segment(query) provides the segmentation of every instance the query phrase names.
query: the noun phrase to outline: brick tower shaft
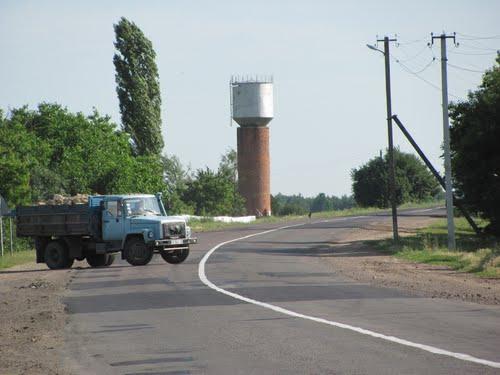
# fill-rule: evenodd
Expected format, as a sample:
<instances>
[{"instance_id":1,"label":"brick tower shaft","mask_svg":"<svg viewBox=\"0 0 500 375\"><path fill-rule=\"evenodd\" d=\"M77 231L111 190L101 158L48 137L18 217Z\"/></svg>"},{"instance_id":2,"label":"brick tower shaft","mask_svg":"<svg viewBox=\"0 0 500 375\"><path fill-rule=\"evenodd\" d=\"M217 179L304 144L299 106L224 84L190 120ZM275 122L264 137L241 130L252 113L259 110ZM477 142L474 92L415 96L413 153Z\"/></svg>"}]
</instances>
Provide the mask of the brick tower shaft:
<instances>
[{"instance_id":1,"label":"brick tower shaft","mask_svg":"<svg viewBox=\"0 0 500 375\"><path fill-rule=\"evenodd\" d=\"M247 214L259 216L266 216L271 215L270 184L269 128L265 126L260 126L250 127L246 126L237 128L237 146L238 168L238 186L240 194L245 198Z\"/></svg>"}]
</instances>

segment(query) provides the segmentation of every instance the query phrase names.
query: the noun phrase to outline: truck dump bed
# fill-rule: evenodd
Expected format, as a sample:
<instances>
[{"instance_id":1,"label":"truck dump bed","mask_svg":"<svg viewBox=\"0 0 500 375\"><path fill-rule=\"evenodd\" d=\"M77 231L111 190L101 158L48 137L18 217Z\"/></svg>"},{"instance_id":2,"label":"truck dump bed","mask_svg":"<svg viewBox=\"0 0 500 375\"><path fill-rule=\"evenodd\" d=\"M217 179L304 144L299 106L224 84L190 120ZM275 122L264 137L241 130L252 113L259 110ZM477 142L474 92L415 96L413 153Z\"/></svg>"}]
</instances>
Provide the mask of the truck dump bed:
<instances>
[{"instance_id":1,"label":"truck dump bed","mask_svg":"<svg viewBox=\"0 0 500 375\"><path fill-rule=\"evenodd\" d=\"M84 204L79 204L75 205L58 205L36 206L30 206L18 207L16 211L17 231L17 236L22 237L31 236L48 237L53 236L57 237L62 236L90 236L94 229L92 224L96 220L92 220L94 216L88 206Z\"/></svg>"}]
</instances>

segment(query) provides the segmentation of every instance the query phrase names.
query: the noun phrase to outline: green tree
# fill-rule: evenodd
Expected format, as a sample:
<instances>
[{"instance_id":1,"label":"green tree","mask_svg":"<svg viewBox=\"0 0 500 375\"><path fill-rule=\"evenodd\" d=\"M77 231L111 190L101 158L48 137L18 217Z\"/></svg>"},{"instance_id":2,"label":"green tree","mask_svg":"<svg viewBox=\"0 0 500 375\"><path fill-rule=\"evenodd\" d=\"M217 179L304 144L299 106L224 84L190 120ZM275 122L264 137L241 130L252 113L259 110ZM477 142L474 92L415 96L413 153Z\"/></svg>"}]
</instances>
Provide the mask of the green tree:
<instances>
[{"instance_id":1,"label":"green tree","mask_svg":"<svg viewBox=\"0 0 500 375\"><path fill-rule=\"evenodd\" d=\"M232 215L241 215L245 213L244 198L240 194L238 188L237 154L234 149L231 149L226 152L227 153L222 155L218 170L220 175L231 182L232 186L232 198L233 204L232 211Z\"/></svg>"},{"instance_id":2,"label":"green tree","mask_svg":"<svg viewBox=\"0 0 500 375\"><path fill-rule=\"evenodd\" d=\"M158 69L155 60L156 55L150 40L145 37L143 33L136 24L122 17L114 27L116 38L115 46L117 50L113 59L116 71L117 91L124 130L129 133L134 143L137 155L155 155L160 156L164 145L161 130L161 100Z\"/></svg>"},{"instance_id":3,"label":"green tree","mask_svg":"<svg viewBox=\"0 0 500 375\"><path fill-rule=\"evenodd\" d=\"M296 195L286 195L279 193L271 197L271 210L274 216L293 215L302 215L308 213L312 204L313 198L304 197L300 194Z\"/></svg>"},{"instance_id":4,"label":"green tree","mask_svg":"<svg viewBox=\"0 0 500 375\"><path fill-rule=\"evenodd\" d=\"M237 170L237 152L233 149L231 149L226 152L226 154L222 155L221 160L219 166L219 171L233 181L236 186L238 177Z\"/></svg>"},{"instance_id":5,"label":"green tree","mask_svg":"<svg viewBox=\"0 0 500 375\"><path fill-rule=\"evenodd\" d=\"M33 188L33 171L39 171L44 169L48 163L49 151L47 144L40 140L25 127L22 115L28 112L26 107L22 107L21 109L12 111L10 117L4 117L3 112L0 111L0 193L7 201L12 206L30 203L32 200Z\"/></svg>"},{"instance_id":6,"label":"green tree","mask_svg":"<svg viewBox=\"0 0 500 375\"><path fill-rule=\"evenodd\" d=\"M195 214L203 216L233 215L233 186L232 181L222 174L218 172L213 171L207 167L206 169L198 169L192 179L187 182L187 188L183 195L183 200L193 206Z\"/></svg>"},{"instance_id":7,"label":"green tree","mask_svg":"<svg viewBox=\"0 0 500 375\"><path fill-rule=\"evenodd\" d=\"M280 198L280 194L276 194L278 195L271 195L271 210L273 215L276 216L281 216L282 209L283 207L283 203L281 199Z\"/></svg>"},{"instance_id":8,"label":"green tree","mask_svg":"<svg viewBox=\"0 0 500 375\"><path fill-rule=\"evenodd\" d=\"M450 130L451 144L452 168L454 176L454 186L466 205L473 210L481 214L491 222L489 229L500 236L500 86L500 54L498 54L495 65L483 75L482 82L477 91L469 92L467 101L464 101L450 104L450 116L452 120L452 125Z\"/></svg>"},{"instance_id":9,"label":"green tree","mask_svg":"<svg viewBox=\"0 0 500 375\"><path fill-rule=\"evenodd\" d=\"M355 199L358 205L368 207L366 206L387 207L388 205L387 172L387 166L384 160L379 157L375 157L359 168L351 171L351 177L353 181L352 188Z\"/></svg>"},{"instance_id":10,"label":"green tree","mask_svg":"<svg viewBox=\"0 0 500 375\"><path fill-rule=\"evenodd\" d=\"M310 211L317 212L332 210L341 210L353 207L357 204L352 196L343 195L342 197L330 196L320 193L315 198L307 197L303 197L301 194L297 195L286 195L280 193L271 196L271 206L273 215L277 216L288 215L302 215Z\"/></svg>"},{"instance_id":11,"label":"green tree","mask_svg":"<svg viewBox=\"0 0 500 375\"><path fill-rule=\"evenodd\" d=\"M194 175L187 179L184 190L181 197L183 202L188 206L193 208L196 215L208 216L221 215L241 215L245 212L244 200L237 190L237 161L235 150L229 150L226 154L222 155L218 170L216 172L208 168L197 170Z\"/></svg>"},{"instance_id":12,"label":"green tree","mask_svg":"<svg viewBox=\"0 0 500 375\"><path fill-rule=\"evenodd\" d=\"M170 214L176 214L185 213L190 214L194 213L194 209L188 202L184 202L182 199L187 187L187 183L189 179L189 172L185 170L181 162L178 157L174 155L170 156L166 155L162 157L163 169L163 173L166 190L167 191L164 197L165 201L165 207Z\"/></svg>"},{"instance_id":13,"label":"green tree","mask_svg":"<svg viewBox=\"0 0 500 375\"><path fill-rule=\"evenodd\" d=\"M134 156L127 133L116 130L116 125L111 122L109 117L100 115L96 110L91 116L71 112L57 104L41 103L36 110L30 110L26 107L13 109L7 117L0 115L0 194L4 196L11 205L28 204L41 199L46 199L56 193L64 194L89 193L107 194L140 192L151 193L165 190L163 178L163 165L157 156Z\"/></svg>"},{"instance_id":14,"label":"green tree","mask_svg":"<svg viewBox=\"0 0 500 375\"><path fill-rule=\"evenodd\" d=\"M413 201L418 202L432 199L440 191L438 183L420 160L415 156L395 149L394 152L396 184L396 196L397 204ZM373 206L384 208L389 206L388 173L388 155L387 152L383 158L377 157L373 158L359 168L351 170L351 175L353 182L352 186L355 200L358 205L366 207Z\"/></svg>"},{"instance_id":15,"label":"green tree","mask_svg":"<svg viewBox=\"0 0 500 375\"><path fill-rule=\"evenodd\" d=\"M323 193L321 193L316 196L312 202L310 210L313 212L318 212L331 210L332 208L332 204L331 199L330 199Z\"/></svg>"}]
</instances>

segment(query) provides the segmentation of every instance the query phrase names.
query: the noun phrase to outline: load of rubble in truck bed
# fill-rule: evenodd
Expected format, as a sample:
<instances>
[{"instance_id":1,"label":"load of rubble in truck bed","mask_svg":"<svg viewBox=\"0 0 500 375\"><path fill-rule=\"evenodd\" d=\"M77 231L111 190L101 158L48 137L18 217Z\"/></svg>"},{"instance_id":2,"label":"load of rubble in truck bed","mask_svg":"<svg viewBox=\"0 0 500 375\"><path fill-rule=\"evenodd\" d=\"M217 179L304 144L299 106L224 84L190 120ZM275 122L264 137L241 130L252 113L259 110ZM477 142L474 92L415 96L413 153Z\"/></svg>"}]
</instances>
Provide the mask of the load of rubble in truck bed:
<instances>
[{"instance_id":1,"label":"load of rubble in truck bed","mask_svg":"<svg viewBox=\"0 0 500 375\"><path fill-rule=\"evenodd\" d=\"M85 194L77 194L74 196L64 196L59 194L55 194L52 198L45 201L41 201L37 202L37 205L67 205L86 204L88 203L88 199L89 195Z\"/></svg>"}]
</instances>

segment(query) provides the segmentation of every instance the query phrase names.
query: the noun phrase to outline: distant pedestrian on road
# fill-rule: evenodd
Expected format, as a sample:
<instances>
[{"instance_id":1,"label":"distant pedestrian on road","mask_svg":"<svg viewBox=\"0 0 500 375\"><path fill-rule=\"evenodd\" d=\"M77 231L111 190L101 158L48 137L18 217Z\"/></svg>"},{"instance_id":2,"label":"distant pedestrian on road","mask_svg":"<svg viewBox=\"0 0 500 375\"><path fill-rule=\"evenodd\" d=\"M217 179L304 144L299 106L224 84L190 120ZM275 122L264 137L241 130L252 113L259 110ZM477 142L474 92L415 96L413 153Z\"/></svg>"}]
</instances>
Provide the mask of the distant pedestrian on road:
<instances>
[{"instance_id":1,"label":"distant pedestrian on road","mask_svg":"<svg viewBox=\"0 0 500 375\"><path fill-rule=\"evenodd\" d=\"M312 211L310 210L308 214L308 218L311 219L312 215Z\"/></svg>"}]
</instances>

